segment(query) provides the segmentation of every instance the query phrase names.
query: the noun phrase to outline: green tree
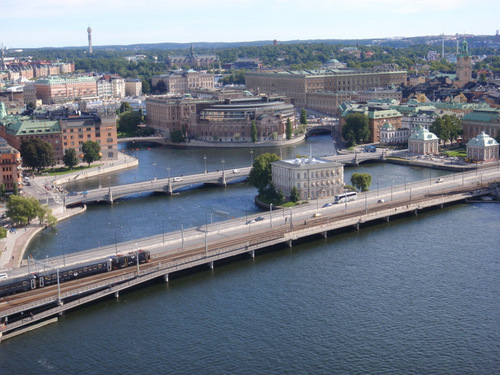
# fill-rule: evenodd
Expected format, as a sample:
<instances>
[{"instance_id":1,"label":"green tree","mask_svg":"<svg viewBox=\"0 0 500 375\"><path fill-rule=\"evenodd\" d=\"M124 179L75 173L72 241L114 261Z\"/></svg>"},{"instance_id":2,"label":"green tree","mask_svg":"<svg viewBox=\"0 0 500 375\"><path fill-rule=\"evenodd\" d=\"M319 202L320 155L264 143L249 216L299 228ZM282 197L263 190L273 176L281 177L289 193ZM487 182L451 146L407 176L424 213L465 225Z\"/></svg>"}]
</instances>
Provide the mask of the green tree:
<instances>
[{"instance_id":1,"label":"green tree","mask_svg":"<svg viewBox=\"0 0 500 375\"><path fill-rule=\"evenodd\" d=\"M66 148L63 157L63 159L64 165L68 167L71 171L74 166L78 165L78 158L76 152L76 150L72 148L68 148L67 150Z\"/></svg>"},{"instance_id":2,"label":"green tree","mask_svg":"<svg viewBox=\"0 0 500 375\"><path fill-rule=\"evenodd\" d=\"M122 113L126 112L131 111L133 110L129 103L125 101L121 103L119 112Z\"/></svg>"},{"instance_id":3,"label":"green tree","mask_svg":"<svg viewBox=\"0 0 500 375\"><path fill-rule=\"evenodd\" d=\"M44 223L50 226L51 226L57 222L57 217L56 219L54 215L53 217L52 211L49 207L48 205L40 205L38 208L37 213L37 217L42 225L42 223Z\"/></svg>"},{"instance_id":4,"label":"green tree","mask_svg":"<svg viewBox=\"0 0 500 375\"><path fill-rule=\"evenodd\" d=\"M144 79L141 79L142 85L142 92L146 94L151 92L151 86L148 80Z\"/></svg>"},{"instance_id":5,"label":"green tree","mask_svg":"<svg viewBox=\"0 0 500 375\"><path fill-rule=\"evenodd\" d=\"M305 109L303 107L300 112L300 124L307 125L307 113Z\"/></svg>"},{"instance_id":6,"label":"green tree","mask_svg":"<svg viewBox=\"0 0 500 375\"><path fill-rule=\"evenodd\" d=\"M11 219L13 223L21 225L26 225L30 223L33 219L37 217L40 207L40 202L36 198L32 197L23 197L15 195L11 195L8 199L7 204L7 208L6 215Z\"/></svg>"},{"instance_id":7,"label":"green tree","mask_svg":"<svg viewBox=\"0 0 500 375\"><path fill-rule=\"evenodd\" d=\"M183 134L181 130L175 130L170 133L170 138L172 143L178 143L185 142L185 139Z\"/></svg>"},{"instance_id":8,"label":"green tree","mask_svg":"<svg viewBox=\"0 0 500 375\"><path fill-rule=\"evenodd\" d=\"M295 203L296 202L300 200L300 197L298 189L296 186L293 186L290 193L290 198L289 196L290 201Z\"/></svg>"},{"instance_id":9,"label":"green tree","mask_svg":"<svg viewBox=\"0 0 500 375\"><path fill-rule=\"evenodd\" d=\"M13 195L19 195L19 188L17 183L14 183L13 186Z\"/></svg>"},{"instance_id":10,"label":"green tree","mask_svg":"<svg viewBox=\"0 0 500 375\"><path fill-rule=\"evenodd\" d=\"M39 173L41 169L46 168L55 164L55 156L53 147L51 143L43 141L40 139L34 138L32 139L26 139L21 142L21 153L23 157L23 165L29 168L36 169Z\"/></svg>"},{"instance_id":11,"label":"green tree","mask_svg":"<svg viewBox=\"0 0 500 375\"><path fill-rule=\"evenodd\" d=\"M362 140L367 140L370 136L369 123L368 118L365 114L359 113L351 113L345 117L345 123L342 129L342 137L347 141L350 146L361 143Z\"/></svg>"},{"instance_id":12,"label":"green tree","mask_svg":"<svg viewBox=\"0 0 500 375\"><path fill-rule=\"evenodd\" d=\"M7 230L3 227L0 226L0 239L3 239L7 237Z\"/></svg>"},{"instance_id":13,"label":"green tree","mask_svg":"<svg viewBox=\"0 0 500 375\"><path fill-rule=\"evenodd\" d=\"M0 198L3 202L5 200L6 196L6 191L5 184L1 183L3 184L0 184Z\"/></svg>"},{"instance_id":14,"label":"green tree","mask_svg":"<svg viewBox=\"0 0 500 375\"><path fill-rule=\"evenodd\" d=\"M371 182L372 178L370 174L366 173L353 173L350 180L353 186L355 186L358 190L363 192L368 191L370 186L371 186Z\"/></svg>"},{"instance_id":15,"label":"green tree","mask_svg":"<svg viewBox=\"0 0 500 375\"><path fill-rule=\"evenodd\" d=\"M101 156L100 149L101 151L100 145L96 142L92 141L88 141L82 144L82 151L84 155L83 160L89 165L89 167L92 162L100 160L102 155Z\"/></svg>"},{"instance_id":16,"label":"green tree","mask_svg":"<svg viewBox=\"0 0 500 375\"><path fill-rule=\"evenodd\" d=\"M461 120L455 115L445 115L438 118L433 122L429 128L429 130L437 136L444 143L456 140L461 133L462 135L462 127Z\"/></svg>"},{"instance_id":17,"label":"green tree","mask_svg":"<svg viewBox=\"0 0 500 375\"><path fill-rule=\"evenodd\" d=\"M132 136L137 134L138 130L138 125L140 125L142 117L141 113L134 111L128 111L120 114L118 121L118 132L125 133Z\"/></svg>"},{"instance_id":18,"label":"green tree","mask_svg":"<svg viewBox=\"0 0 500 375\"><path fill-rule=\"evenodd\" d=\"M264 189L272 180L271 163L276 161L281 160L276 154L266 153L258 156L255 160L253 164L249 175L248 182L251 185L256 187L261 193Z\"/></svg>"},{"instance_id":19,"label":"green tree","mask_svg":"<svg viewBox=\"0 0 500 375\"><path fill-rule=\"evenodd\" d=\"M258 132L257 127L255 121L252 121L251 126L251 139L253 143L257 142L258 138Z\"/></svg>"},{"instance_id":20,"label":"green tree","mask_svg":"<svg viewBox=\"0 0 500 375\"><path fill-rule=\"evenodd\" d=\"M292 138L293 132L292 126L290 118L287 119L286 128L286 136L287 140L290 140Z\"/></svg>"}]
</instances>

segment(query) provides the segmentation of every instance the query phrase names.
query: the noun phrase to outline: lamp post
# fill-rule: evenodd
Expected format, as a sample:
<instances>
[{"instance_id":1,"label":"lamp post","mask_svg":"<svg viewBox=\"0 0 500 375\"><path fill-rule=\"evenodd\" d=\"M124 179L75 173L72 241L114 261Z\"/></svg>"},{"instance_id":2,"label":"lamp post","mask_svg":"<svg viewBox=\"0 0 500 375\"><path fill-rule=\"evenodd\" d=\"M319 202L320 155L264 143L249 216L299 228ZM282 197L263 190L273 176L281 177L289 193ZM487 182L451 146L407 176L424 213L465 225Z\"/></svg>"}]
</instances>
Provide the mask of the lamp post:
<instances>
[{"instance_id":1,"label":"lamp post","mask_svg":"<svg viewBox=\"0 0 500 375\"><path fill-rule=\"evenodd\" d=\"M272 224L272 211L273 205L274 204L270 203L270 227L271 229L273 225Z\"/></svg>"},{"instance_id":2,"label":"lamp post","mask_svg":"<svg viewBox=\"0 0 500 375\"><path fill-rule=\"evenodd\" d=\"M207 164L206 166L207 156L205 155L203 156L204 164L204 172L206 175L207 171Z\"/></svg>"},{"instance_id":3,"label":"lamp post","mask_svg":"<svg viewBox=\"0 0 500 375\"><path fill-rule=\"evenodd\" d=\"M99 165L98 169L99 183L99 189L103 188L102 187L101 184L101 168Z\"/></svg>"},{"instance_id":4,"label":"lamp post","mask_svg":"<svg viewBox=\"0 0 500 375\"><path fill-rule=\"evenodd\" d=\"M290 206L290 230L293 231L293 227L292 218L293 218L292 213L292 209Z\"/></svg>"},{"instance_id":5,"label":"lamp post","mask_svg":"<svg viewBox=\"0 0 500 375\"><path fill-rule=\"evenodd\" d=\"M170 167L167 167L168 177L168 184L170 187Z\"/></svg>"},{"instance_id":6,"label":"lamp post","mask_svg":"<svg viewBox=\"0 0 500 375\"><path fill-rule=\"evenodd\" d=\"M224 159L221 161L223 169L222 173L222 177L224 180L225 172L225 161Z\"/></svg>"},{"instance_id":7,"label":"lamp post","mask_svg":"<svg viewBox=\"0 0 500 375\"><path fill-rule=\"evenodd\" d=\"M156 162L153 162L154 172L154 180L156 180L156 164L157 166Z\"/></svg>"}]
</instances>

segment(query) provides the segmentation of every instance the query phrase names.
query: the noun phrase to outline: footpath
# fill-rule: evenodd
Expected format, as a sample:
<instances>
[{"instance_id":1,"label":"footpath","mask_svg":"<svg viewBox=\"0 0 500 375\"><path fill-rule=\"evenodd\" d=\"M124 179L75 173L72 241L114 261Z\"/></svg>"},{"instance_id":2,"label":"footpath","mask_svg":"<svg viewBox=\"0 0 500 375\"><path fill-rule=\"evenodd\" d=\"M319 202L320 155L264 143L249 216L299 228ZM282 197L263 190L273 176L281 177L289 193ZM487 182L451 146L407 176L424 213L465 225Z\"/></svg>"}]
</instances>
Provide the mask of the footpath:
<instances>
[{"instance_id":1,"label":"footpath","mask_svg":"<svg viewBox=\"0 0 500 375\"><path fill-rule=\"evenodd\" d=\"M56 177L51 175L38 176L30 179L30 185L23 188L23 195L36 197L43 204L47 203L52 210L53 215L60 221L81 213L85 212L87 206L72 208L64 208L62 196L67 193L59 185L69 182L96 176L136 166L138 165L137 159L119 152L117 160L108 161L96 163L93 167L87 169L83 172L75 172ZM0 240L0 274L4 273L9 274L9 271L20 266L25 251L30 242L38 233L46 228L46 225L40 224L36 220L25 227L18 227L8 228L8 233L6 238ZM6 209L5 204L3 204L0 211L3 215Z\"/></svg>"}]
</instances>

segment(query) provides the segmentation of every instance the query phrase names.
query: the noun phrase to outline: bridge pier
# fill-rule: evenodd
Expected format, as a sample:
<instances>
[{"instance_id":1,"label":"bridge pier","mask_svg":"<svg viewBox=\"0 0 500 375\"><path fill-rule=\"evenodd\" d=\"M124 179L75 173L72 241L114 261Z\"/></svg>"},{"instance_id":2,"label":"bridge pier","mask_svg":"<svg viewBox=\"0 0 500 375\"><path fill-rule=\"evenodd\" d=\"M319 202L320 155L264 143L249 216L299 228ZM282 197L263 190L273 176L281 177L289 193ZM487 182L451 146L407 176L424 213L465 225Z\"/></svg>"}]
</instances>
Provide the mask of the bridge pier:
<instances>
[{"instance_id":1,"label":"bridge pier","mask_svg":"<svg viewBox=\"0 0 500 375\"><path fill-rule=\"evenodd\" d=\"M168 273L164 275L163 278L165 283L168 283L169 281L169 275Z\"/></svg>"},{"instance_id":2,"label":"bridge pier","mask_svg":"<svg viewBox=\"0 0 500 375\"><path fill-rule=\"evenodd\" d=\"M111 190L108 194L108 195L107 199L108 203L113 204L113 196Z\"/></svg>"}]
</instances>

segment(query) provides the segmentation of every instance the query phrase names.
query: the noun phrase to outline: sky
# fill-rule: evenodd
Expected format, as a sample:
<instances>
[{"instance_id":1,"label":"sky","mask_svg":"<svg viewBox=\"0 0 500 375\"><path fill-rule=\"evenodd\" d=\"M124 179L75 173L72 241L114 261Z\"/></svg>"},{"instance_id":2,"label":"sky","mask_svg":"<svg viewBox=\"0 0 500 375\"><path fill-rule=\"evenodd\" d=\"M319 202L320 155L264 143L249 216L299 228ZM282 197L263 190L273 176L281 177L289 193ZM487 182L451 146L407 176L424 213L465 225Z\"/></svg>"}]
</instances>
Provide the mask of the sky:
<instances>
[{"instance_id":1,"label":"sky","mask_svg":"<svg viewBox=\"0 0 500 375\"><path fill-rule=\"evenodd\" d=\"M500 27L500 0L481 0L476 3L469 0L259 0L134 0L0 0L0 41L6 48L23 48L87 46L87 27L92 27L92 40L94 46L171 42L176 43L215 42L234 42L268 40L280 41L318 39L371 39L445 34L450 35L461 34L494 35Z\"/></svg>"}]
</instances>

